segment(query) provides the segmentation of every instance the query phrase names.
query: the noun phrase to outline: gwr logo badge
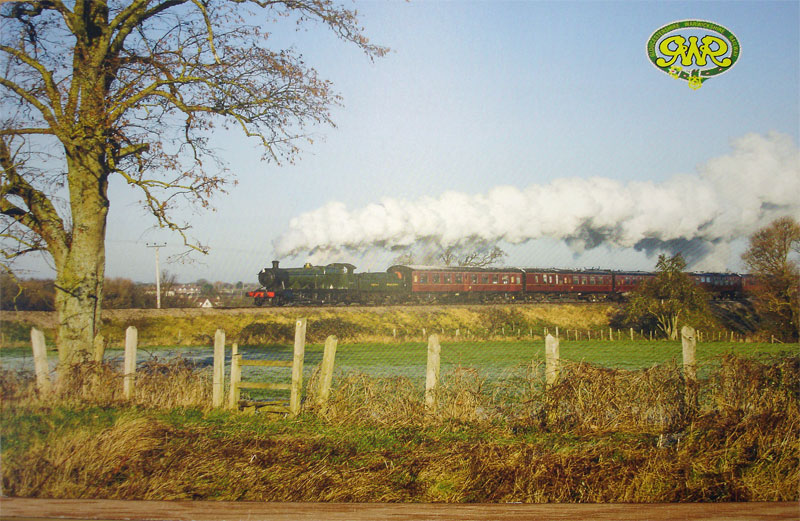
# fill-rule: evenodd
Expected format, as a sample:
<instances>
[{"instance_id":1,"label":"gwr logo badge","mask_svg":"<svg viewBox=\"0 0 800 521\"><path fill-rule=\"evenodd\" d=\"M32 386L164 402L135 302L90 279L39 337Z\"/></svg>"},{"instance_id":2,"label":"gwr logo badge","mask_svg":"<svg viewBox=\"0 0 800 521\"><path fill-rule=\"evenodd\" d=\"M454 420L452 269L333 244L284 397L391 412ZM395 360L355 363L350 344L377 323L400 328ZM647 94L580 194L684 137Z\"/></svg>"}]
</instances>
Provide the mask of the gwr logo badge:
<instances>
[{"instance_id":1,"label":"gwr logo badge","mask_svg":"<svg viewBox=\"0 0 800 521\"><path fill-rule=\"evenodd\" d=\"M729 70L739 58L740 48L737 38L727 29L712 22L697 20L684 20L668 24L655 31L648 40L647 50L650 61L659 69L667 73L673 78L687 81L690 88L699 89L706 80Z\"/></svg>"}]
</instances>

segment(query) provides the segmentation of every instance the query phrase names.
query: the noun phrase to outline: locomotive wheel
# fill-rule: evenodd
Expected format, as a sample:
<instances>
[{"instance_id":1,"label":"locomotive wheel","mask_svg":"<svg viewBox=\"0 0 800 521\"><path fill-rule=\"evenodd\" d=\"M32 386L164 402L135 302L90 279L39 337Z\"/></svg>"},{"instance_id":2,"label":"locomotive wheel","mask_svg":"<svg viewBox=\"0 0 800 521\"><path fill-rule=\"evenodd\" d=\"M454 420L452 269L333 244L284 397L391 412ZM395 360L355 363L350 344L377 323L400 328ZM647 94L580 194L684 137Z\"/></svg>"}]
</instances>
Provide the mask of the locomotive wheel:
<instances>
[{"instance_id":1,"label":"locomotive wheel","mask_svg":"<svg viewBox=\"0 0 800 521\"><path fill-rule=\"evenodd\" d=\"M254 301L255 305L255 306L260 307L264 304L264 299L260 297L256 297Z\"/></svg>"}]
</instances>

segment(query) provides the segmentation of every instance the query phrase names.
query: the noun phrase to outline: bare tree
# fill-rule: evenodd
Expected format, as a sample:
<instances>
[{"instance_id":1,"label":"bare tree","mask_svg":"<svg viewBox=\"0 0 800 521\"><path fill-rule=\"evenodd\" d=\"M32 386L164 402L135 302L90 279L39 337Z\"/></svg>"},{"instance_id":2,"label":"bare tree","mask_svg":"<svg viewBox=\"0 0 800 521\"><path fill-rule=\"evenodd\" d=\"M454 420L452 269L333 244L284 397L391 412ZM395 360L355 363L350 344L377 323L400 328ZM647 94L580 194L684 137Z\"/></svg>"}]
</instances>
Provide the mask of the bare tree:
<instances>
[{"instance_id":1,"label":"bare tree","mask_svg":"<svg viewBox=\"0 0 800 521\"><path fill-rule=\"evenodd\" d=\"M502 249L495 245L479 245L465 247L453 246L445 248L438 256L438 259L447 266L474 267L488 267L498 262L504 258L506 254Z\"/></svg>"},{"instance_id":2,"label":"bare tree","mask_svg":"<svg viewBox=\"0 0 800 521\"><path fill-rule=\"evenodd\" d=\"M472 243L466 246L458 246L423 248L423 252L413 249L405 250L399 255L393 259L393 264L410 265L418 262L424 264L466 267L488 267L502 260L507 254L502 249L495 245Z\"/></svg>"},{"instance_id":3,"label":"bare tree","mask_svg":"<svg viewBox=\"0 0 800 521\"><path fill-rule=\"evenodd\" d=\"M412 250L406 250L397 256L392 260L392 264L397 265L412 265L416 263L417 258L415 254Z\"/></svg>"},{"instance_id":4,"label":"bare tree","mask_svg":"<svg viewBox=\"0 0 800 521\"><path fill-rule=\"evenodd\" d=\"M791 252L800 253L800 223L790 217L782 217L751 235L749 247L742 257L751 274L755 276L758 283L753 294L753 301L765 327L778 337L790 341L796 341L800 332L800 307L798 301L800 290L800 270L796 262L790 258Z\"/></svg>"},{"instance_id":5,"label":"bare tree","mask_svg":"<svg viewBox=\"0 0 800 521\"><path fill-rule=\"evenodd\" d=\"M203 208L230 180L209 140L215 128L236 128L260 146L265 160L292 161L309 124L330 123L330 107L340 100L294 50L271 48L270 34L253 22L286 17L302 25L315 22L362 49L370 58L383 55L387 49L369 43L353 12L326 0L28 0L0 5L0 36L2 116L0 123L0 203L2 251L7 260L32 251L46 251L56 268L56 309L59 314L58 344L61 361L68 361L89 350L98 326L103 290L109 179L117 175L140 194L143 206L155 217L157 225L179 233L189 247L205 252L205 248L187 236L188 224L175 218L174 209L187 203ZM43 154L53 154L45 164Z\"/></svg>"}]
</instances>

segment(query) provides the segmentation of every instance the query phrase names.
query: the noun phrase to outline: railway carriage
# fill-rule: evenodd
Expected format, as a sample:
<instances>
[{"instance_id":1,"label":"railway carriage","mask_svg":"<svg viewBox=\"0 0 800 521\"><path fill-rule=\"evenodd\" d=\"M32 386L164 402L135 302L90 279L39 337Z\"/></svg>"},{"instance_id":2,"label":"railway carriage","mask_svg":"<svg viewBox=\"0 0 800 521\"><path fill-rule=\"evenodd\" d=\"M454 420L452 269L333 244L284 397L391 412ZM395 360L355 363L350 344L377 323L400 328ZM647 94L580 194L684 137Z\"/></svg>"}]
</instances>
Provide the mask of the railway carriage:
<instances>
[{"instance_id":1,"label":"railway carriage","mask_svg":"<svg viewBox=\"0 0 800 521\"><path fill-rule=\"evenodd\" d=\"M655 276L653 273L638 271L620 271L614 273L613 292L617 295L623 297L638 287L638 285Z\"/></svg>"},{"instance_id":2,"label":"railway carriage","mask_svg":"<svg viewBox=\"0 0 800 521\"><path fill-rule=\"evenodd\" d=\"M389 268L389 272L399 274L401 279L405 281L404 287L411 300L419 302L430 302L459 300L469 302L515 300L523 294L523 270L516 268L490 268L444 267L413 265L396 265Z\"/></svg>"},{"instance_id":3,"label":"railway carriage","mask_svg":"<svg viewBox=\"0 0 800 521\"><path fill-rule=\"evenodd\" d=\"M530 300L544 300L554 298L577 298L593 300L603 299L613 293L613 273L609 271L593 270L566 270L527 268L523 268L525 275L525 299Z\"/></svg>"},{"instance_id":4,"label":"railway carriage","mask_svg":"<svg viewBox=\"0 0 800 521\"><path fill-rule=\"evenodd\" d=\"M741 275L742 295L751 295L757 292L761 289L763 289L763 284L756 275L749 274Z\"/></svg>"},{"instance_id":5,"label":"railway carriage","mask_svg":"<svg viewBox=\"0 0 800 521\"><path fill-rule=\"evenodd\" d=\"M742 276L730 273L689 273L690 277L701 287L709 293L714 298L721 299L736 298L741 296L743 290L742 283Z\"/></svg>"}]
</instances>

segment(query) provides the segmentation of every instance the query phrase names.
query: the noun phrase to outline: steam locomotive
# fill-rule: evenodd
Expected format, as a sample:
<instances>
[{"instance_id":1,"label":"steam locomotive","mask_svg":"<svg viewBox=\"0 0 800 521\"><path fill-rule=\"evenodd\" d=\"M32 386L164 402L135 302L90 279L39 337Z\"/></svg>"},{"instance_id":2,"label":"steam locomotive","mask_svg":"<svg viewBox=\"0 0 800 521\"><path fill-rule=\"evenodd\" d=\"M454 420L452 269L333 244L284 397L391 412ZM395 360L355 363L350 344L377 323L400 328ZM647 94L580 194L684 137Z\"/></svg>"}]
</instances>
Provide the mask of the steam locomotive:
<instances>
[{"instance_id":1,"label":"steam locomotive","mask_svg":"<svg viewBox=\"0 0 800 521\"><path fill-rule=\"evenodd\" d=\"M653 277L655 273L636 271L543 269L535 268L498 268L444 267L413 265L393 265L384 272L368 272L356 273L354 264L336 263L320 266L308 264L298 268L281 268L278 261L273 261L271 268L265 268L257 275L262 288L248 293L256 305L388 304L508 302L517 301L581 300L595 301L620 299L647 279ZM715 299L740 299L756 282L751 276L729 273L690 273L691 278Z\"/></svg>"}]
</instances>

